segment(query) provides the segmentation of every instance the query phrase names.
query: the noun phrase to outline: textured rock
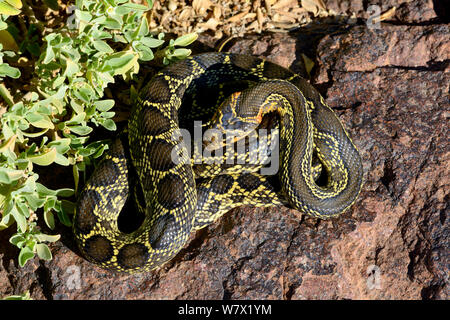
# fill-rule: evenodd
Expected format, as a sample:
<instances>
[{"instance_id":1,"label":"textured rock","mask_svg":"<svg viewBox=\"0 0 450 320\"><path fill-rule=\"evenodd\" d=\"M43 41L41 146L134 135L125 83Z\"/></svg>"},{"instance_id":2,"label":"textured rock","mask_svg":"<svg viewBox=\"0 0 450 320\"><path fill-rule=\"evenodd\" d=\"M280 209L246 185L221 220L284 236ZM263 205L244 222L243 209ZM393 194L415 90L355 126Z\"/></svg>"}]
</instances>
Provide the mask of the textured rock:
<instances>
[{"instance_id":1,"label":"textured rock","mask_svg":"<svg viewBox=\"0 0 450 320\"><path fill-rule=\"evenodd\" d=\"M359 25L340 32L313 33L308 38L303 31L296 34L279 34L249 37L239 41L229 49L234 52L249 53L265 57L301 73L305 71L301 52L316 60L313 79L331 107L335 109L362 155L366 181L360 196L354 206L339 218L325 221L303 216L300 212L285 207L269 209L238 208L230 212L210 227L196 232L175 259L158 271L134 275L112 274L97 268L78 256L69 228L60 227L61 241L51 247L55 258L49 262L33 261L21 270L16 264L17 251L7 244L8 234L0 232L0 295L24 292L29 289L33 298L40 299L328 299L449 299L449 224L448 213L450 149L448 143L449 91L448 52L448 25L431 24L422 26L383 25L376 32Z\"/></svg>"},{"instance_id":2,"label":"textured rock","mask_svg":"<svg viewBox=\"0 0 450 320\"><path fill-rule=\"evenodd\" d=\"M448 13L446 7L448 4L446 0L389 0L385 1L371 0L366 1L354 0L323 0L326 8L333 11L338 14L345 16L350 16L354 15L359 18L368 19L372 16L374 18L374 11L369 10L370 6L379 6L381 14L392 8L396 7L395 13L389 20L405 23L420 23L438 20L448 21Z\"/></svg>"},{"instance_id":3,"label":"textured rock","mask_svg":"<svg viewBox=\"0 0 450 320\"><path fill-rule=\"evenodd\" d=\"M383 24L381 29L369 30L363 27L357 27L353 29L351 34L334 37L325 37L318 48L323 66L320 76L332 70L337 70L347 72L366 72L385 67L412 68L429 68L434 66L438 68L450 58L450 25L412 26L395 26ZM332 46L333 50L329 51Z\"/></svg>"}]
</instances>

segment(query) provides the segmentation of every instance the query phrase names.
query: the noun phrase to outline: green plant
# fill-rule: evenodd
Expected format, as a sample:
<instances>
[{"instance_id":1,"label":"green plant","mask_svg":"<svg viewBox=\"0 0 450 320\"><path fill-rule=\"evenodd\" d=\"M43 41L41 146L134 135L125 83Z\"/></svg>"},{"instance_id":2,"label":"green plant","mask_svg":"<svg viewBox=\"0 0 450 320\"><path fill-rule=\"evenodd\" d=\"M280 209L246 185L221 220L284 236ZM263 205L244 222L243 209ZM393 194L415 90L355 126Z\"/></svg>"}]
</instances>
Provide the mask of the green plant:
<instances>
[{"instance_id":1,"label":"green plant","mask_svg":"<svg viewBox=\"0 0 450 320\"><path fill-rule=\"evenodd\" d=\"M164 48L164 34L151 35L145 13L153 4L148 0L148 6L132 3L127 0L76 0L74 14L69 16L66 25L56 30L42 28L42 44L39 57L34 63L35 72L31 82L31 89L26 92L19 91L12 95L4 84L0 84L0 93L7 105L0 116L0 230L5 229L16 223L17 231L9 241L20 249L19 266L23 265L37 254L39 258L49 260L52 256L47 244L58 240L60 235L48 235L41 232L36 223L42 216L49 229L55 228L55 214L63 225L70 226L75 203L65 199L73 196L77 191L80 173L107 149L106 141L88 142L94 127L100 126L112 131L116 130L113 108L114 100L104 98L104 90L119 75L129 81L139 70L139 62L152 60L156 56L161 57L164 64L188 57L190 49L183 48L197 39L197 34L189 34L170 41ZM36 167L51 165L72 166L75 183L75 187L52 190L40 183ZM7 70L6 76L17 77L21 75L2 64L0 70ZM0 22L0 28L6 25L3 15ZM36 52L37 40L33 39L33 51ZM18 48L30 48L22 41ZM18 0L7 0L8 4ZM27 7L27 11L32 11L32 7Z\"/></svg>"},{"instance_id":2,"label":"green plant","mask_svg":"<svg viewBox=\"0 0 450 320\"><path fill-rule=\"evenodd\" d=\"M20 0L0 0L0 39L5 43L14 48L15 43L14 39L7 30L8 24L7 26L6 19L10 16L19 14L22 4ZM13 56L15 53L9 50L3 51L4 44L0 43L0 81L2 81L4 77L19 78L21 74L19 69L12 67L4 61L3 56ZM1 90L5 91L3 84Z\"/></svg>"},{"instance_id":3,"label":"green plant","mask_svg":"<svg viewBox=\"0 0 450 320\"><path fill-rule=\"evenodd\" d=\"M18 295L14 295L8 296L2 299L3 300L32 300L32 297L31 299L30 294L28 290L26 293Z\"/></svg>"}]
</instances>

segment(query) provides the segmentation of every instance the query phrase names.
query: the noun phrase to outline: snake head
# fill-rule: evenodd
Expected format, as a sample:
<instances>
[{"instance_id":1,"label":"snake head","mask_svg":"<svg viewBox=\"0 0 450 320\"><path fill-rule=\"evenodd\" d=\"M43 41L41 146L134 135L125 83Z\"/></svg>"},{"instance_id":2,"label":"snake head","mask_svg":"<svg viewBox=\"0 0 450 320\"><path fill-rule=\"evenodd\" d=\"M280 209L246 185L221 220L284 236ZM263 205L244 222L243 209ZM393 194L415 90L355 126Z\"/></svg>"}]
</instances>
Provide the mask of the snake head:
<instances>
[{"instance_id":1,"label":"snake head","mask_svg":"<svg viewBox=\"0 0 450 320\"><path fill-rule=\"evenodd\" d=\"M258 126L262 118L257 116L247 117L238 114L238 110L241 99L241 92L235 92L224 100L212 118L209 126L203 137L203 144L206 150L212 151L223 147L227 144L236 142L250 135Z\"/></svg>"}]
</instances>

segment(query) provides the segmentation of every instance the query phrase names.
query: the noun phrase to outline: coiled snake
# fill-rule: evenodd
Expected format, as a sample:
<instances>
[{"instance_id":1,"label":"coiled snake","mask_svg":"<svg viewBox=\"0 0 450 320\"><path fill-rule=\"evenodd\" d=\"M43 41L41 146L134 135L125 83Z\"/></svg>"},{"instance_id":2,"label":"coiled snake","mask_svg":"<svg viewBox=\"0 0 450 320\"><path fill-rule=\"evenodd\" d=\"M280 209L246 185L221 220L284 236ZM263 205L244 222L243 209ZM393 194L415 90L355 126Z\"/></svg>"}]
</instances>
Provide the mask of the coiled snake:
<instances>
[{"instance_id":1,"label":"coiled snake","mask_svg":"<svg viewBox=\"0 0 450 320\"><path fill-rule=\"evenodd\" d=\"M113 142L105 158L101 161L79 196L73 227L76 240L82 253L87 259L104 268L124 272L136 272L154 269L174 257L184 245L192 231L206 226L231 209L245 204L266 207L285 203L307 214L321 218L329 218L340 214L353 204L362 186L362 165L360 155L337 117L320 95L305 79L275 64L250 56L225 53L205 53L170 65L154 76L144 88L134 104L128 124L127 132ZM268 141L279 136L279 169L277 174L279 189L260 171L267 163L254 165L221 163L204 161L197 164L192 159L189 144L180 135L180 126L188 127L191 120L203 120L212 128L226 134L228 130L238 130L242 136L235 139L235 143L265 123L273 132ZM119 229L118 218L127 198L131 198L137 211L144 215L143 221L135 231L125 232ZM214 150L209 158L224 159L227 153L220 155L221 145L211 138L210 143L199 143L202 150ZM248 157L252 150L247 141L243 157ZM272 150L275 143L268 143L265 148ZM230 151L236 159L243 155Z\"/></svg>"}]
</instances>

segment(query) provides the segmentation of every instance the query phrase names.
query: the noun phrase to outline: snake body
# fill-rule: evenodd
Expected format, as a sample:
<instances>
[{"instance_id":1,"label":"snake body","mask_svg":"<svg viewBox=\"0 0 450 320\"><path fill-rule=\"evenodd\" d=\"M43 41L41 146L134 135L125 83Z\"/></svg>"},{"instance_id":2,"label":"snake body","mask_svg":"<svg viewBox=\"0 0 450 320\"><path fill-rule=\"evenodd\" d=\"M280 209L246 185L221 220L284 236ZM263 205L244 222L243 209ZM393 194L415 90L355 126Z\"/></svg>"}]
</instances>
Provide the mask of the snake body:
<instances>
[{"instance_id":1,"label":"snake body","mask_svg":"<svg viewBox=\"0 0 450 320\"><path fill-rule=\"evenodd\" d=\"M75 237L82 253L87 259L103 268L123 272L139 272L157 268L175 256L185 244L192 231L207 226L232 208L243 205L267 207L285 203L309 215L324 219L339 215L353 204L361 189L363 172L360 155L337 117L317 91L303 78L280 66L252 56L223 53L207 53L188 58L167 67L154 76L142 90L132 109L126 134L115 140L80 194L73 225ZM210 121L211 127L227 132L237 125L256 130L270 115L275 115L272 126L279 137L279 169L277 175L280 189L274 188L267 177L258 172L262 165L247 166L241 165L194 164L186 143L179 135L180 123L184 126L192 120ZM143 221L137 229L129 233L119 230L118 217L128 197L133 199L135 210L144 214ZM317 182L318 172L316 162L326 175L322 182ZM179 161L172 160L175 153Z\"/></svg>"}]
</instances>

